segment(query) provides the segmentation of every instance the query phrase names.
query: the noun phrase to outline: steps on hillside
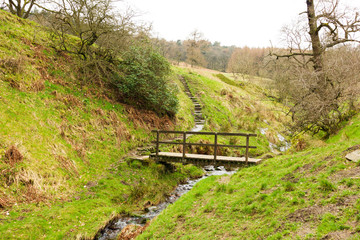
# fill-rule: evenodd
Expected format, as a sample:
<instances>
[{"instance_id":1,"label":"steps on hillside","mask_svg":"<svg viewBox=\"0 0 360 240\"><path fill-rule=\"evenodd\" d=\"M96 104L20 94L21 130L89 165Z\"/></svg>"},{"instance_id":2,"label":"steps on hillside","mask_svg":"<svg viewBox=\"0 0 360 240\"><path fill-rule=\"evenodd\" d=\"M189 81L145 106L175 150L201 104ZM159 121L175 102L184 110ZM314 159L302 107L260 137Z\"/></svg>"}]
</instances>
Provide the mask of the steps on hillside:
<instances>
[{"instance_id":1,"label":"steps on hillside","mask_svg":"<svg viewBox=\"0 0 360 240\"><path fill-rule=\"evenodd\" d=\"M185 79L180 75L179 74L179 78L183 85L185 89L185 92L192 102L193 102L194 106L194 115L195 125L201 125L205 124L205 120L202 115L202 107L197 98L193 96L187 83Z\"/></svg>"}]
</instances>

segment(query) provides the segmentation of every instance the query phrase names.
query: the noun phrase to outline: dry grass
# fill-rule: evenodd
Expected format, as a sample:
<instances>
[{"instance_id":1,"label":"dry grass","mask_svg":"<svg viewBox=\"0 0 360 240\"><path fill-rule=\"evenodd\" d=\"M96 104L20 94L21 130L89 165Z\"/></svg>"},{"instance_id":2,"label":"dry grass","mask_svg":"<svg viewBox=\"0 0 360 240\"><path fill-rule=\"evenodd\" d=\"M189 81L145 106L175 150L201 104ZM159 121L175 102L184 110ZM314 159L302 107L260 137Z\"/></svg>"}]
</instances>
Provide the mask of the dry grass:
<instances>
[{"instance_id":1,"label":"dry grass","mask_svg":"<svg viewBox=\"0 0 360 240\"><path fill-rule=\"evenodd\" d=\"M117 239L120 240L129 240L134 239L143 232L149 226L150 222L148 222L145 226L129 225L124 228L121 232Z\"/></svg>"},{"instance_id":2,"label":"dry grass","mask_svg":"<svg viewBox=\"0 0 360 240\"><path fill-rule=\"evenodd\" d=\"M103 110L100 108L93 110L93 113L100 116L104 116L105 114L104 110Z\"/></svg>"},{"instance_id":3,"label":"dry grass","mask_svg":"<svg viewBox=\"0 0 360 240\"><path fill-rule=\"evenodd\" d=\"M22 56L16 58L12 57L9 57L1 59L0 60L0 67L4 68L8 72L13 74L20 73L23 71L24 71L24 64L26 60L26 58Z\"/></svg>"},{"instance_id":4,"label":"dry grass","mask_svg":"<svg viewBox=\"0 0 360 240\"><path fill-rule=\"evenodd\" d=\"M296 151L301 151L305 149L306 149L307 145L308 145L305 140L301 138L302 139L298 139L295 146Z\"/></svg>"},{"instance_id":5,"label":"dry grass","mask_svg":"<svg viewBox=\"0 0 360 240\"><path fill-rule=\"evenodd\" d=\"M126 109L128 117L134 124L135 128L143 128L149 130L156 129L169 130L173 129L174 125L174 122L167 116L161 118L161 117L157 116L155 112L144 110L140 110L128 105L127 104Z\"/></svg>"},{"instance_id":6,"label":"dry grass","mask_svg":"<svg viewBox=\"0 0 360 240\"><path fill-rule=\"evenodd\" d=\"M2 193L0 193L0 210L1 208L5 209L11 207L16 201L17 200L12 197L13 196L6 195Z\"/></svg>"},{"instance_id":7,"label":"dry grass","mask_svg":"<svg viewBox=\"0 0 360 240\"><path fill-rule=\"evenodd\" d=\"M206 77L219 82L222 80L220 80L216 77L213 76L222 72L220 72L215 70L207 69L202 67L196 66L192 67L188 64L183 62L179 64L179 67L186 69L187 69L192 72L195 72L201 75L206 76Z\"/></svg>"},{"instance_id":8,"label":"dry grass","mask_svg":"<svg viewBox=\"0 0 360 240\"><path fill-rule=\"evenodd\" d=\"M31 84L30 89L33 91L38 92L44 90L45 86L44 81L43 79L40 79L35 81Z\"/></svg>"},{"instance_id":9,"label":"dry grass","mask_svg":"<svg viewBox=\"0 0 360 240\"><path fill-rule=\"evenodd\" d=\"M47 196L34 186L31 184L27 184L23 195L23 202L30 203L34 203L45 202L48 198Z\"/></svg>"},{"instance_id":10,"label":"dry grass","mask_svg":"<svg viewBox=\"0 0 360 240\"><path fill-rule=\"evenodd\" d=\"M23 160L23 156L19 151L16 146L12 145L5 153L5 162L8 164L12 167L17 163L21 162Z\"/></svg>"},{"instance_id":11,"label":"dry grass","mask_svg":"<svg viewBox=\"0 0 360 240\"><path fill-rule=\"evenodd\" d=\"M118 144L120 145L123 140L127 141L134 140L134 136L130 134L129 130L127 129L125 124L121 123L115 128L115 134L117 138Z\"/></svg>"},{"instance_id":12,"label":"dry grass","mask_svg":"<svg viewBox=\"0 0 360 240\"><path fill-rule=\"evenodd\" d=\"M74 175L78 176L79 174L78 170L77 169L76 165L74 161L69 159L65 157L60 155L56 155L55 157L58 162L59 162L60 166L64 169L69 173L72 175Z\"/></svg>"},{"instance_id":13,"label":"dry grass","mask_svg":"<svg viewBox=\"0 0 360 240\"><path fill-rule=\"evenodd\" d=\"M56 100L63 102L64 104L70 108L73 107L78 106L76 107L81 107L83 106L83 102L81 101L76 97L70 94L68 94L64 95L55 91L54 90L53 95L55 95Z\"/></svg>"},{"instance_id":14,"label":"dry grass","mask_svg":"<svg viewBox=\"0 0 360 240\"><path fill-rule=\"evenodd\" d=\"M219 182L217 183L224 184L229 184L231 179L231 176L225 175L227 176L223 176L217 180Z\"/></svg>"}]
</instances>

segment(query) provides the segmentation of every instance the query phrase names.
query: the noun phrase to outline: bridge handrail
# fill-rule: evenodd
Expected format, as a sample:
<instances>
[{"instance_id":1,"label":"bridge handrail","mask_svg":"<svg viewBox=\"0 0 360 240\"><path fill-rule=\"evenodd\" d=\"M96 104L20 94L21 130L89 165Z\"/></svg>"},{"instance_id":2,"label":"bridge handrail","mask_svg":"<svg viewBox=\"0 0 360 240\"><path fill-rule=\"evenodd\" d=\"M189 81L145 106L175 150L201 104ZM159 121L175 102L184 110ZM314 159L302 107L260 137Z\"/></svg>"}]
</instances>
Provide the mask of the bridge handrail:
<instances>
[{"instance_id":1,"label":"bridge handrail","mask_svg":"<svg viewBox=\"0 0 360 240\"><path fill-rule=\"evenodd\" d=\"M186 149L187 144L188 145L209 146L214 146L214 163L215 163L217 156L217 147L225 147L242 148L246 148L245 155L246 165L248 162L248 152L250 148L256 148L256 146L251 146L249 145L249 141L250 137L256 137L257 135L258 134L242 133L236 133L214 132L204 132L182 131L177 131L157 130L152 130L153 133L156 133L156 141L151 142L156 144L156 158L158 161L159 155L158 157L159 149L159 144L166 144L183 145L183 155L182 157L184 162L185 157ZM217 141L217 136L220 136L241 136L246 137L246 145L230 145L218 144ZM186 136L187 134L196 135L214 135L215 139L213 144L201 143L187 143L186 140ZM182 134L183 136L183 141L181 142L176 142L160 141L159 137L160 133L175 134Z\"/></svg>"},{"instance_id":2,"label":"bridge handrail","mask_svg":"<svg viewBox=\"0 0 360 240\"><path fill-rule=\"evenodd\" d=\"M214 135L231 136L252 136L256 137L257 135L258 134L244 133L236 133L218 132L204 132L186 131L176 131L158 130L152 130L152 132L166 133L171 134L183 134L183 133L195 135Z\"/></svg>"}]
</instances>

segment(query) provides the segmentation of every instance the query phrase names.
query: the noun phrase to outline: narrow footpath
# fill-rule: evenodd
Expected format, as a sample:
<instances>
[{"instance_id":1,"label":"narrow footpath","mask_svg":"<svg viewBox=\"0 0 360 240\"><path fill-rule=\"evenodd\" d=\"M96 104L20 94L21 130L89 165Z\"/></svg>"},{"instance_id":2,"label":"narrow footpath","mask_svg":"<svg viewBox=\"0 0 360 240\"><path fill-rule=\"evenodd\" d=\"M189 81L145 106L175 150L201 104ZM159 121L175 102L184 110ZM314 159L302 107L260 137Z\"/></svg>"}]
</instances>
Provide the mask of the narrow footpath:
<instances>
[{"instance_id":1,"label":"narrow footpath","mask_svg":"<svg viewBox=\"0 0 360 240\"><path fill-rule=\"evenodd\" d=\"M148 213L147 213L142 216L135 216L137 217L130 216L111 220L104 228L99 230L97 235L95 236L94 240L128 239L131 239L139 234L145 229L144 223L158 215L161 211L165 209L169 204L174 202L182 195L188 191L193 187L195 183L201 180L202 178L196 180L192 180L187 183L179 185L166 201L158 205L151 208ZM190 130L196 132L200 131L204 128L205 121L202 114L202 108L197 98L192 94L186 81L183 76L179 75L179 78L185 88L185 92L192 101L194 105L194 114L195 126ZM150 157L148 155L144 155L144 153L150 151L154 151L155 145L150 143L149 145L142 147L137 148L137 149L130 152L124 158L124 159L128 158L136 160L144 160ZM216 171L212 168L212 172L207 174L206 177L212 175L218 175L229 174L225 169ZM135 232L133 231L127 232L131 226L140 226ZM174 140L173 138L168 140ZM126 237L122 236L126 234ZM188 137L191 135L189 133Z\"/></svg>"}]
</instances>

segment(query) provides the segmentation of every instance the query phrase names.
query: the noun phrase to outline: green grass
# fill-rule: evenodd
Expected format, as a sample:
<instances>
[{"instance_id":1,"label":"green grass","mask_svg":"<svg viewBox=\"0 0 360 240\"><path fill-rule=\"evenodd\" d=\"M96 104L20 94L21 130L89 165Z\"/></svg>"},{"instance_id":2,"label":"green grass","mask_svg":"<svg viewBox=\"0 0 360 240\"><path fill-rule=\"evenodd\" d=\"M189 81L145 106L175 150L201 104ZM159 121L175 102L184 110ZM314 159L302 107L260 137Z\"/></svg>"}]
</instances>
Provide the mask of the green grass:
<instances>
[{"instance_id":1,"label":"green grass","mask_svg":"<svg viewBox=\"0 0 360 240\"><path fill-rule=\"evenodd\" d=\"M188 83L191 91L199 100L203 108L202 113L206 120L204 131L223 132L234 132L255 133L259 136L255 138L251 138L250 145L257 146L257 149L250 151L250 155L257 156L270 152L269 141L280 146L277 134L285 131L284 125L288 120L285 115L285 110L281 105L269 100L263 93L262 89L255 85L250 83L240 86L233 81L220 74L222 76L220 81L215 78L206 77L195 72L196 70L190 71L185 69L175 68L177 74L182 75ZM244 143L245 139L241 138L236 139L232 138L221 139L222 143L229 144L231 140L234 143ZM260 134L260 128L268 128L268 132L266 136ZM232 152L235 154L244 154L244 150ZM213 143L213 139L209 137L205 140ZM200 141L195 137L193 141Z\"/></svg>"},{"instance_id":2,"label":"green grass","mask_svg":"<svg viewBox=\"0 0 360 240\"><path fill-rule=\"evenodd\" d=\"M79 74L76 70L76 58L56 51L52 48L48 33L30 21L20 19L0 10L0 184L0 209L1 221L0 230L2 239L53 239L90 238L114 216L143 208L144 203L149 201L155 204L163 200L175 187L179 183L190 177L201 176L202 170L192 166L178 166L174 172L168 172L162 166L150 162L144 166L138 162L124 161L124 157L129 151L148 144L154 137L150 131L157 126L162 127L165 123L174 129L190 129L193 123L189 108L192 103L181 90L181 85L174 75L168 79L179 88L178 97L182 100L176 122L170 123L152 113L140 111L118 103L111 99L111 92L104 95L104 89L78 81ZM20 162L12 164L5 158L5 154L12 145L24 156Z\"/></svg>"},{"instance_id":3,"label":"green grass","mask_svg":"<svg viewBox=\"0 0 360 240\"><path fill-rule=\"evenodd\" d=\"M129 210L141 207L141 201L134 203L127 203L126 195L130 195L132 189L120 182L133 185L141 175L151 188L143 190L144 194L152 192L151 196L141 195L136 199L148 199L156 203L163 200L164 195L172 190L178 183L194 173L182 170L172 174L165 174L159 179L152 181L157 172L142 166L139 170L133 170L133 175L128 173L132 168L122 163L124 173L118 169L114 170L112 166L116 166L127 151L150 140L148 130L140 128L134 129L133 124L127 119L122 106L117 104L109 104L100 99L79 98L80 103L87 99L87 104L74 107L66 104L62 97L57 98L51 94L56 89L58 96L75 96L67 94L69 90L47 82L45 90L36 94L23 92L9 87L7 83L0 82L1 97L0 106L0 132L1 140L0 149L4 153L9 145L15 145L24 156L24 161L13 169L14 179L20 182L1 189L3 193L0 197L12 196L13 201L8 204L17 204L17 207L9 208L10 216L6 217L1 227L1 231L4 237L23 239L31 232L31 238L63 238L80 234L84 236L92 236L112 216L120 212L125 208ZM135 141L128 141L116 136L116 128L121 122L125 126L122 130L127 132ZM27 196L30 200L30 205L22 195L27 194L28 188L26 181L33 181L32 185L38 187L35 194ZM98 185L89 189L83 187L92 182ZM61 220L55 218L51 225L48 220L61 215ZM102 109L102 115L93 114L97 109ZM6 164L1 166L2 171L10 168ZM39 200L43 195L46 205ZM30 215L26 212L35 212L38 214ZM1 177L2 182L7 180ZM36 230L32 231L35 226Z\"/></svg>"},{"instance_id":4,"label":"green grass","mask_svg":"<svg viewBox=\"0 0 360 240\"><path fill-rule=\"evenodd\" d=\"M25 155L24 162L15 169L14 173L20 182L1 189L5 194L0 197L11 196L15 198L13 203L25 201L21 196L26 190L26 184L21 182L30 180L33 181L33 185L40 187L35 196L28 196L35 198L40 195L44 195L50 199L46 205L40 203L34 204L18 204L19 207L10 208L10 215L2 224L1 229L4 237L13 235L20 239L26 238L30 232L35 239L44 237L61 238L79 233L85 236L92 236L111 216L120 212L125 208L129 210L141 207L141 201L128 203L126 195L130 195L132 190L121 182L131 185L135 184L141 176L151 188L143 190L143 195L137 196L137 199L149 199L155 203L163 200L165 194L171 191L177 183L191 176L199 175L199 172L186 172L189 167L180 170L173 174L164 174L160 179L154 178L156 174L161 175L161 168L157 171L152 168L142 167L138 170L131 170L133 166L128 167L125 163L117 163L127 151L149 140L149 132L142 129L131 130L131 126L127 127L135 141L119 141L114 134L115 128L110 124L102 125L98 122L107 122L114 112L122 112L122 107L114 105L111 110L104 110L104 118L90 114L95 110L101 108L104 102L91 100L85 109L70 109L61 102L54 100L50 93L54 90L48 82L48 88L43 92L35 95L20 92L8 87L1 88L2 92L6 92L7 96L1 96L7 104L0 107L1 111L0 123L2 140L1 146L3 153L9 145L17 145L20 151ZM75 166L65 168L58 160L58 155ZM62 216L61 220L55 219L55 226L41 219L51 219L55 216ZM83 187L92 182L98 185L90 189ZM26 214L28 212L38 212L33 216ZM18 104L19 100L27 103L22 105ZM112 169L114 165L119 165L117 170ZM8 165L4 165L2 169L7 169ZM129 120L123 119L124 124ZM64 129L63 138L61 130ZM144 195L151 192L150 196ZM36 231L31 230L35 227Z\"/></svg>"},{"instance_id":5,"label":"green grass","mask_svg":"<svg viewBox=\"0 0 360 240\"><path fill-rule=\"evenodd\" d=\"M329 139L327 144L323 144L322 147L312 147L303 152L299 152L289 155L285 155L266 160L261 165L241 169L230 177L212 177L198 183L196 187L167 209L158 217L138 239L216 239L221 238L248 239L321 239L326 236L330 237L339 234L345 239L360 239L359 231L360 191L359 166L355 163L348 161L344 158L348 148L358 144L360 133L356 130L360 121L358 115L337 135ZM343 134L347 135L346 139L338 141Z\"/></svg>"},{"instance_id":6,"label":"green grass","mask_svg":"<svg viewBox=\"0 0 360 240\"><path fill-rule=\"evenodd\" d=\"M95 85L79 83L75 57L55 52L49 42L49 34L33 23L0 11L0 220L1 239L59 239L90 238L113 217L143 209L145 203L158 203L181 182L204 173L192 165L176 165L176 170L170 173L162 165L125 160L124 156L130 151L154 139L149 130L166 126L169 122L154 115L117 103ZM308 148L302 152L290 151L286 154L264 161L261 165L241 169L230 177L209 177L165 210L150 226L140 239L216 239L220 238L249 239L300 239L321 238L333 233L352 233L350 238L359 239L360 204L359 199L360 183L357 177L359 165L343 159L351 146L358 145L360 120L358 115L336 135L325 142L312 139L308 141ZM269 152L269 141L278 145L277 132L285 135L286 111L281 105L266 97L260 85L249 81L240 86L229 75L206 77L196 72L173 67L174 74L168 78L178 89L178 97L181 104L174 123L169 128L188 131L193 125L193 104L187 97L177 75L182 75L202 105L206 123L204 131L257 133L258 137L252 139L250 144L259 147L250 154L258 156ZM24 156L22 160L12 165L4 155L12 145ZM219 142L242 144L243 139L219 138ZM224 154L241 155L243 151L224 150ZM267 135L260 134L260 128L268 128ZM191 141L200 141L199 137L192 137ZM212 142L212 137L201 140ZM301 136L307 141L309 136Z\"/></svg>"},{"instance_id":7,"label":"green grass","mask_svg":"<svg viewBox=\"0 0 360 240\"><path fill-rule=\"evenodd\" d=\"M171 174L165 172L161 165L151 164L147 166L123 163L113 169L99 180L81 186L68 201L56 201L50 205L46 204L40 204L18 205L9 210L10 214L3 222L0 228L2 233L2 237L14 239L61 239L74 238L76 235L89 238L93 237L97 230L101 227L105 225L110 218L123 213L130 213L135 210L142 209L144 204L149 201L156 204L158 202L164 200L166 194L174 189L178 182L183 181L189 176L198 176L203 173L196 168L191 166L183 167L179 165L177 171Z\"/></svg>"},{"instance_id":8,"label":"green grass","mask_svg":"<svg viewBox=\"0 0 360 240\"><path fill-rule=\"evenodd\" d=\"M222 81L228 84L236 87L240 87L244 86L244 84L238 81L231 80L231 79L222 74L216 74L215 76L219 78Z\"/></svg>"}]
</instances>

